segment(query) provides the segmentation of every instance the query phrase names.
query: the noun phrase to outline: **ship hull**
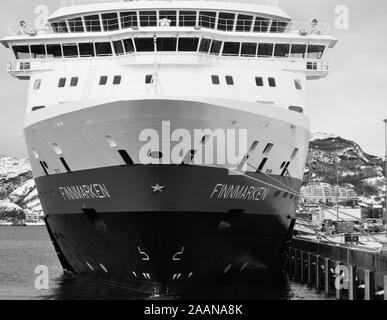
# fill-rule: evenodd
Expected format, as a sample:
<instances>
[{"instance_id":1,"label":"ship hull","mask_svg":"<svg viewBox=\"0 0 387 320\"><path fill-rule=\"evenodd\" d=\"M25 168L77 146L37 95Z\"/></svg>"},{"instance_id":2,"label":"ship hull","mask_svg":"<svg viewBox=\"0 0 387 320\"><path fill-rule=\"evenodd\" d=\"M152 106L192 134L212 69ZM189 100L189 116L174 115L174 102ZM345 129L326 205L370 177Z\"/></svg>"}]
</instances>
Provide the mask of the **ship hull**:
<instances>
[{"instance_id":1,"label":"ship hull","mask_svg":"<svg viewBox=\"0 0 387 320\"><path fill-rule=\"evenodd\" d=\"M300 180L279 176L271 176L254 173L247 175L235 175L224 169L195 166L155 165L138 165L102 168L71 173L40 177L36 181L46 216L46 224L60 260L65 270L75 276L106 282L150 294L174 294L204 283L238 277L244 273L271 271L278 267L280 253L293 227L296 203L285 191L278 195L277 188L290 188L298 190L301 184Z\"/></svg>"}]
</instances>

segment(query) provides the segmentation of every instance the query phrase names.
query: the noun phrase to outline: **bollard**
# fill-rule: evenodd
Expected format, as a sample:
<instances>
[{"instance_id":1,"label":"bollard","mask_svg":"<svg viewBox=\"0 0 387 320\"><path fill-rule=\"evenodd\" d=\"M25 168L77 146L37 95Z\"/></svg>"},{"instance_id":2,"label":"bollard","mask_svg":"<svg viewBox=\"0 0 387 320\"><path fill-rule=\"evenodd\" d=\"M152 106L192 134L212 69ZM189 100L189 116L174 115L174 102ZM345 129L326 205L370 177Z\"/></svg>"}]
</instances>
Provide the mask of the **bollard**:
<instances>
[{"instance_id":1,"label":"bollard","mask_svg":"<svg viewBox=\"0 0 387 320\"><path fill-rule=\"evenodd\" d=\"M335 286L336 300L341 300L342 298L342 289L338 280L339 278L340 280L340 261L336 261L335 264L335 273L336 277L335 282ZM344 274L344 280L345 282L345 277L348 276Z\"/></svg>"},{"instance_id":2,"label":"bollard","mask_svg":"<svg viewBox=\"0 0 387 320\"><path fill-rule=\"evenodd\" d=\"M321 283L320 272L320 256L318 255L314 256L316 257L316 263L315 267L316 273L316 289L319 290L320 290Z\"/></svg>"},{"instance_id":3,"label":"bollard","mask_svg":"<svg viewBox=\"0 0 387 320\"><path fill-rule=\"evenodd\" d=\"M311 254L312 253L308 252L308 278L307 282L308 280L308 285L311 286L312 284L312 267Z\"/></svg>"},{"instance_id":4,"label":"bollard","mask_svg":"<svg viewBox=\"0 0 387 320\"><path fill-rule=\"evenodd\" d=\"M304 253L302 250L300 253L300 279L302 285L304 282Z\"/></svg>"},{"instance_id":5,"label":"bollard","mask_svg":"<svg viewBox=\"0 0 387 320\"><path fill-rule=\"evenodd\" d=\"M357 284L356 282L357 270L356 266L353 266L349 265L349 300L356 300L357 298Z\"/></svg>"},{"instance_id":6,"label":"bollard","mask_svg":"<svg viewBox=\"0 0 387 320\"><path fill-rule=\"evenodd\" d=\"M372 271L368 270L364 270L365 280L365 285L364 300L373 300L374 298L375 291L374 278L374 274Z\"/></svg>"},{"instance_id":7,"label":"bollard","mask_svg":"<svg viewBox=\"0 0 387 320\"><path fill-rule=\"evenodd\" d=\"M325 287L324 285L325 290L325 294L329 295L330 289L330 277L329 262L329 258L325 258L324 268L325 272Z\"/></svg>"},{"instance_id":8,"label":"bollard","mask_svg":"<svg viewBox=\"0 0 387 320\"><path fill-rule=\"evenodd\" d=\"M387 276L384 276L384 300L387 300Z\"/></svg>"}]
</instances>

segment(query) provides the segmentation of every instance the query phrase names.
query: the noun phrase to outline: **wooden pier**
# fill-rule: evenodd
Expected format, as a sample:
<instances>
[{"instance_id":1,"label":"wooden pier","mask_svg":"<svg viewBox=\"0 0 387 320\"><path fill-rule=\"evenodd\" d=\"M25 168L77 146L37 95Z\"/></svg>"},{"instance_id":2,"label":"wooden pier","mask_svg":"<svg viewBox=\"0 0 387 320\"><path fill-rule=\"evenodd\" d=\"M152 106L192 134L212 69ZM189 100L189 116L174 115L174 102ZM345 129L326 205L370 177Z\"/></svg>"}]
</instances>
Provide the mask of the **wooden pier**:
<instances>
[{"instance_id":1,"label":"wooden pier","mask_svg":"<svg viewBox=\"0 0 387 320\"><path fill-rule=\"evenodd\" d=\"M363 249L355 246L338 244L299 238L292 239L292 241L288 250L285 254L285 268L290 278L301 283L315 288L320 291L324 291L327 296L334 296L339 300L387 300L387 251L379 252L372 250Z\"/></svg>"}]
</instances>

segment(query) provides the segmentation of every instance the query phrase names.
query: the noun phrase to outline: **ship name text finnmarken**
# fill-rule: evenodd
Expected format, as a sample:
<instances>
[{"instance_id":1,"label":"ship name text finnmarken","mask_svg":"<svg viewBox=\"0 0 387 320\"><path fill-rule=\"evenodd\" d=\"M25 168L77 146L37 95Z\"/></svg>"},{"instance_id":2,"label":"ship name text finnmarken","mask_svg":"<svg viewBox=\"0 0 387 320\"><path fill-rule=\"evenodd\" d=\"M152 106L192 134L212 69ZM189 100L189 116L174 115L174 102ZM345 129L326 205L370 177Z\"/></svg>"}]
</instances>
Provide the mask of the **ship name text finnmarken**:
<instances>
[{"instance_id":1,"label":"ship name text finnmarken","mask_svg":"<svg viewBox=\"0 0 387 320\"><path fill-rule=\"evenodd\" d=\"M224 199L245 200L260 201L264 201L271 189L266 187L245 186L235 185L221 184L217 184L214 188L210 198Z\"/></svg>"},{"instance_id":2,"label":"ship name text finnmarken","mask_svg":"<svg viewBox=\"0 0 387 320\"><path fill-rule=\"evenodd\" d=\"M106 199L111 198L110 194L107 188L104 184L90 184L86 185L70 186L63 187L59 187L59 190L64 199L69 201L74 200L97 199Z\"/></svg>"}]
</instances>

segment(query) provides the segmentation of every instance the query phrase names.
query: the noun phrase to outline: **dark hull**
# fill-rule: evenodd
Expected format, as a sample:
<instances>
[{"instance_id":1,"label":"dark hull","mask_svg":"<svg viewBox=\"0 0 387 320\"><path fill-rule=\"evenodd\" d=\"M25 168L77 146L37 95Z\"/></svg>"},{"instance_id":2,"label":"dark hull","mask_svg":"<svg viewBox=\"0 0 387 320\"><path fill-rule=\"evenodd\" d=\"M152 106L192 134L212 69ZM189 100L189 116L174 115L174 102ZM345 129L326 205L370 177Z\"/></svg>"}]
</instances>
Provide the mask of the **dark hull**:
<instances>
[{"instance_id":1,"label":"dark hull","mask_svg":"<svg viewBox=\"0 0 387 320\"><path fill-rule=\"evenodd\" d=\"M152 294L172 294L211 281L226 279L250 272L268 271L278 267L280 253L293 226L295 211L295 200L275 194L277 190L264 183L275 184L274 178L295 189L300 188L300 181L283 177L268 177L258 174L251 175L260 182L241 176L229 175L227 170L188 166L163 166L159 165L105 168L39 178L37 184L46 216L47 226L64 269L76 276L98 280ZM220 186L214 194L217 185L234 185L245 186L250 190L261 187L266 189L234 198L225 194L219 198ZM65 192L69 186L82 186L92 184L103 185L105 189L78 194L78 200ZM157 184L165 187L155 192L151 187Z\"/></svg>"}]
</instances>

